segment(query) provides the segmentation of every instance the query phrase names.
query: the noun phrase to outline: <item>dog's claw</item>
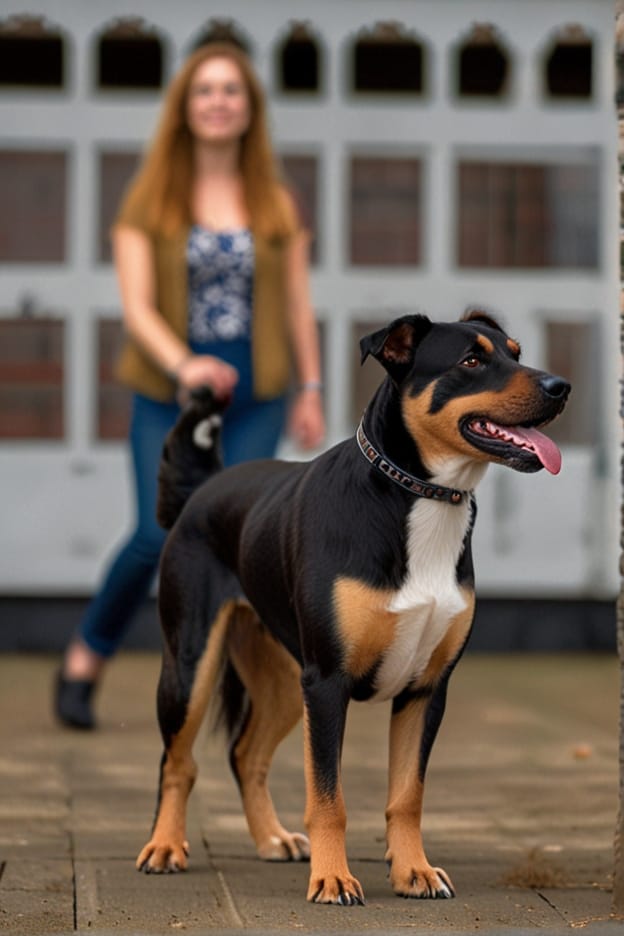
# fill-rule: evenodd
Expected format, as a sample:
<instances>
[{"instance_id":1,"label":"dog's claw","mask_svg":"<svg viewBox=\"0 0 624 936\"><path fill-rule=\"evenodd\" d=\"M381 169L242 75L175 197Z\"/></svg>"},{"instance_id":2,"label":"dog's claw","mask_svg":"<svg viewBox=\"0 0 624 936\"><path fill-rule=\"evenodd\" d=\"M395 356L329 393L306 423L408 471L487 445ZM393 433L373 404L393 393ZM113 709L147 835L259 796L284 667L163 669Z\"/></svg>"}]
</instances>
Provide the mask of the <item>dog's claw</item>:
<instances>
[{"instance_id":1,"label":"dog's claw","mask_svg":"<svg viewBox=\"0 0 624 936\"><path fill-rule=\"evenodd\" d=\"M350 906L364 906L365 904L364 898L356 894L344 894L339 902L341 905Z\"/></svg>"},{"instance_id":2,"label":"dog's claw","mask_svg":"<svg viewBox=\"0 0 624 936\"><path fill-rule=\"evenodd\" d=\"M186 841L179 844L157 844L153 841L147 844L137 858L136 865L137 870L146 874L177 873L186 870L188 851L188 845Z\"/></svg>"},{"instance_id":3,"label":"dog's claw","mask_svg":"<svg viewBox=\"0 0 624 936\"><path fill-rule=\"evenodd\" d=\"M447 899L451 899L455 897L455 891L451 882L445 871L441 868L434 868L440 882L440 886L438 887L434 896L437 898Z\"/></svg>"},{"instance_id":4,"label":"dog's claw","mask_svg":"<svg viewBox=\"0 0 624 936\"><path fill-rule=\"evenodd\" d=\"M308 897L309 902L348 906L365 905L365 899L361 886L357 880L349 875L344 880L338 877L332 878L317 880L313 886L314 890L309 890Z\"/></svg>"},{"instance_id":5,"label":"dog's claw","mask_svg":"<svg viewBox=\"0 0 624 936\"><path fill-rule=\"evenodd\" d=\"M282 829L279 835L272 835L268 841L258 847L259 858L269 861L308 861L310 857L310 844L307 836L300 833L289 833Z\"/></svg>"},{"instance_id":6,"label":"dog's claw","mask_svg":"<svg viewBox=\"0 0 624 936\"><path fill-rule=\"evenodd\" d=\"M454 891L443 882L440 888L435 895L436 898L448 899L452 899L455 895Z\"/></svg>"},{"instance_id":7,"label":"dog's claw","mask_svg":"<svg viewBox=\"0 0 624 936\"><path fill-rule=\"evenodd\" d=\"M398 896L410 899L451 899L455 897L455 890L446 872L440 868L428 867L417 871L412 869L406 877L402 880L391 877L393 888Z\"/></svg>"}]
</instances>

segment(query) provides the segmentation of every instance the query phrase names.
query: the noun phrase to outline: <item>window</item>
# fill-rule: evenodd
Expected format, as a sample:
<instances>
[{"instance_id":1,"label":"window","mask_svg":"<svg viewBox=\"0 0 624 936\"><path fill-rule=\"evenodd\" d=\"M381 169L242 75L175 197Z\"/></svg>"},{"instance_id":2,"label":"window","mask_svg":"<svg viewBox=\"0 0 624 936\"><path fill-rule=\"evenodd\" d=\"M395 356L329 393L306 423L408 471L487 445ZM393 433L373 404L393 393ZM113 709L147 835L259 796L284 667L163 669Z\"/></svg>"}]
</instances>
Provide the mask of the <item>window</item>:
<instances>
[{"instance_id":1,"label":"window","mask_svg":"<svg viewBox=\"0 0 624 936\"><path fill-rule=\"evenodd\" d=\"M65 44L63 36L59 30L45 23L42 18L27 16L15 16L0 23L0 88L19 87L61 89L65 82Z\"/></svg>"},{"instance_id":2,"label":"window","mask_svg":"<svg viewBox=\"0 0 624 936\"><path fill-rule=\"evenodd\" d=\"M9 318L0 320L0 439L62 439L64 434L64 422L63 418L64 322L52 319Z\"/></svg>"},{"instance_id":3,"label":"window","mask_svg":"<svg viewBox=\"0 0 624 936\"><path fill-rule=\"evenodd\" d=\"M67 160L66 153L62 151L0 150L0 203L4 207L0 214L0 263L60 263L66 260L66 206Z\"/></svg>"},{"instance_id":4,"label":"window","mask_svg":"<svg viewBox=\"0 0 624 936\"><path fill-rule=\"evenodd\" d=\"M514 268L576 268L594 269L598 267L599 185L597 160L576 164L543 164L486 162L463 160L458 165L458 188L459 196L457 242L457 258L459 267Z\"/></svg>"},{"instance_id":5,"label":"window","mask_svg":"<svg viewBox=\"0 0 624 936\"><path fill-rule=\"evenodd\" d=\"M229 42L239 47L248 55L252 56L252 50L250 42L235 22L231 20L219 19L212 19L202 30L197 39L194 40L191 47L191 51L195 51L202 46L214 42Z\"/></svg>"},{"instance_id":6,"label":"window","mask_svg":"<svg viewBox=\"0 0 624 936\"><path fill-rule=\"evenodd\" d=\"M99 206L97 258L99 262L111 263L111 254L110 231L118 210L123 194L139 163L140 153L136 152L112 152L101 151L99 157Z\"/></svg>"},{"instance_id":7,"label":"window","mask_svg":"<svg viewBox=\"0 0 624 936\"><path fill-rule=\"evenodd\" d=\"M355 156L351 161L350 196L350 262L355 265L418 265L421 261L421 162L416 158L376 157Z\"/></svg>"},{"instance_id":8,"label":"window","mask_svg":"<svg viewBox=\"0 0 624 936\"><path fill-rule=\"evenodd\" d=\"M599 442L600 422L595 415L602 411L600 396L601 379L599 333L599 327L597 321L576 321L552 320L546 322L546 342L547 354L546 367L549 372L567 379L573 385L573 391L563 412L547 431L559 444L595 446Z\"/></svg>"},{"instance_id":9,"label":"window","mask_svg":"<svg viewBox=\"0 0 624 936\"><path fill-rule=\"evenodd\" d=\"M114 374L115 365L122 341L123 327L120 319L100 318L97 324L98 373L96 427L97 439L102 440L117 440L126 438L128 431L130 415L130 391L117 381Z\"/></svg>"},{"instance_id":10,"label":"window","mask_svg":"<svg viewBox=\"0 0 624 936\"><path fill-rule=\"evenodd\" d=\"M97 41L96 52L97 71L96 76L96 85L99 90L154 90L162 88L164 73L164 55L161 39L139 18L124 18L118 20L104 31Z\"/></svg>"},{"instance_id":11,"label":"window","mask_svg":"<svg viewBox=\"0 0 624 936\"><path fill-rule=\"evenodd\" d=\"M352 90L357 93L404 93L420 95L425 91L425 49L421 42L405 31L401 25L394 23L377 23L372 30L362 30L353 45L352 54Z\"/></svg>"},{"instance_id":12,"label":"window","mask_svg":"<svg viewBox=\"0 0 624 936\"><path fill-rule=\"evenodd\" d=\"M457 53L456 92L459 97L486 97L493 98L500 97L508 91L511 67L508 53L492 26L488 24L479 24L474 26L469 35L460 45Z\"/></svg>"},{"instance_id":13,"label":"window","mask_svg":"<svg viewBox=\"0 0 624 936\"><path fill-rule=\"evenodd\" d=\"M291 28L289 33L277 49L277 61L278 79L277 84L280 91L290 93L304 92L315 93L320 90L320 54L317 41L307 23L294 23Z\"/></svg>"},{"instance_id":14,"label":"window","mask_svg":"<svg viewBox=\"0 0 624 936\"><path fill-rule=\"evenodd\" d=\"M593 43L581 26L570 25L560 34L552 45L545 59L544 71L545 93L549 98L590 99L593 93Z\"/></svg>"},{"instance_id":15,"label":"window","mask_svg":"<svg viewBox=\"0 0 624 936\"><path fill-rule=\"evenodd\" d=\"M318 262L319 246L318 211L318 162L316 157L311 155L300 155L292 154L282 154L281 160L283 164L285 177L292 188L301 216L304 226L312 232L311 259L313 263Z\"/></svg>"}]
</instances>

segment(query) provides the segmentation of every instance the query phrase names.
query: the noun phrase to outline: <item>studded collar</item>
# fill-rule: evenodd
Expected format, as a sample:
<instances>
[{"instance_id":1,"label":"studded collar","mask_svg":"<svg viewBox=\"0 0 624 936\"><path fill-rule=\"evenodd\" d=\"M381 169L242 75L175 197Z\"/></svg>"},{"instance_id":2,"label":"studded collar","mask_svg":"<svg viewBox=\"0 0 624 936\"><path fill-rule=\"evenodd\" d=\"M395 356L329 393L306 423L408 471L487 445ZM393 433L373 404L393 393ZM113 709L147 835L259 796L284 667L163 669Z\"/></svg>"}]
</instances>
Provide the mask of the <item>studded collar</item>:
<instances>
[{"instance_id":1,"label":"studded collar","mask_svg":"<svg viewBox=\"0 0 624 936\"><path fill-rule=\"evenodd\" d=\"M394 463L376 449L365 434L362 420L357 428L356 438L360 450L370 464L392 481L415 496L444 502L459 506L472 496L472 491L464 491L430 483L422 480L397 467Z\"/></svg>"}]
</instances>

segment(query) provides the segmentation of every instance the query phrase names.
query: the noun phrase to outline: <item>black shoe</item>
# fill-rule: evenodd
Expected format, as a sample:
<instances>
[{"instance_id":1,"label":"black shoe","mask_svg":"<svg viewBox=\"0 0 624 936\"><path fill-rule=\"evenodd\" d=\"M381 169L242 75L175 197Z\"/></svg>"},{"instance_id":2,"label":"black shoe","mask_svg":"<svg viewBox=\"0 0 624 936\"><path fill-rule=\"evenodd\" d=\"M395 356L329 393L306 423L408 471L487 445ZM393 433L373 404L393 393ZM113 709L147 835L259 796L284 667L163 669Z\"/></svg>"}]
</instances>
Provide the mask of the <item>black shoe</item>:
<instances>
[{"instance_id":1,"label":"black shoe","mask_svg":"<svg viewBox=\"0 0 624 936\"><path fill-rule=\"evenodd\" d=\"M54 700L55 713L58 719L66 726L84 730L93 730L96 726L95 720L91 706L91 700L96 685L95 681L85 680L70 680L63 677L62 672L59 671L55 687Z\"/></svg>"}]
</instances>

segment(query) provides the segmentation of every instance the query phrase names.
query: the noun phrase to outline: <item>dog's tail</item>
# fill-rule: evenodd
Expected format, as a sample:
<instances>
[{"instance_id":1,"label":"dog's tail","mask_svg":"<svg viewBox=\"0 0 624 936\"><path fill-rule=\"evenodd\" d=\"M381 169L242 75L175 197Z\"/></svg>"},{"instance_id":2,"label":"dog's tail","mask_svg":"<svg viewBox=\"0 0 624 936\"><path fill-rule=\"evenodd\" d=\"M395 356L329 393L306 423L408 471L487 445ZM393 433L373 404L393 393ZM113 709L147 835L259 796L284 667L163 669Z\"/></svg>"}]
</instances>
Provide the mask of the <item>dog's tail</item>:
<instances>
[{"instance_id":1,"label":"dog's tail","mask_svg":"<svg viewBox=\"0 0 624 936\"><path fill-rule=\"evenodd\" d=\"M197 487L222 467L220 436L223 409L227 404L217 400L209 388L202 387L192 391L190 399L182 411L175 425L166 437L161 456L158 479L157 520L164 529L169 529L174 525L186 502Z\"/></svg>"}]
</instances>

